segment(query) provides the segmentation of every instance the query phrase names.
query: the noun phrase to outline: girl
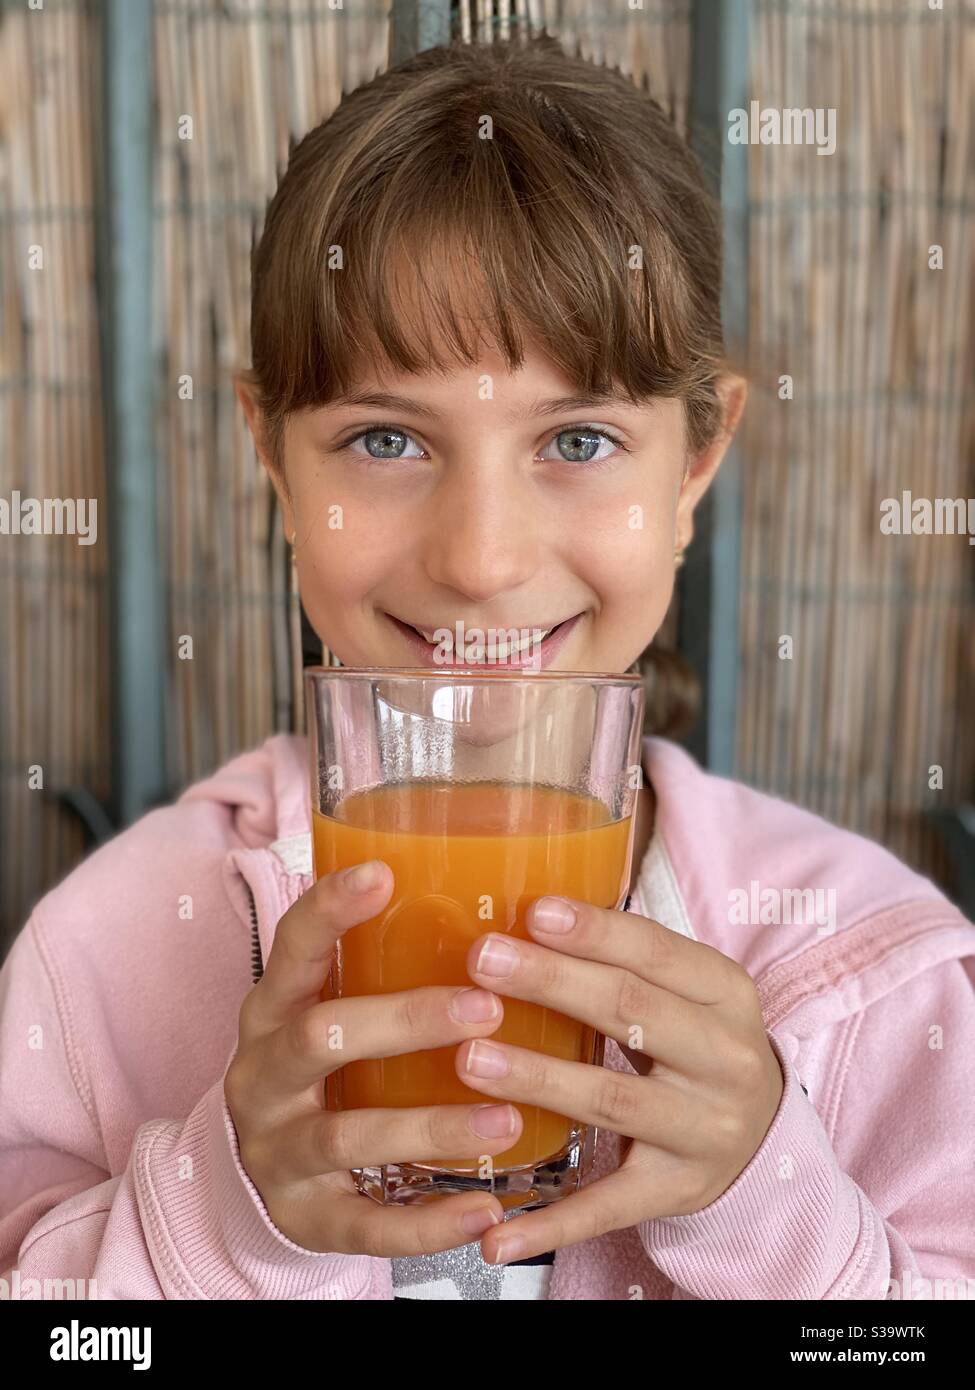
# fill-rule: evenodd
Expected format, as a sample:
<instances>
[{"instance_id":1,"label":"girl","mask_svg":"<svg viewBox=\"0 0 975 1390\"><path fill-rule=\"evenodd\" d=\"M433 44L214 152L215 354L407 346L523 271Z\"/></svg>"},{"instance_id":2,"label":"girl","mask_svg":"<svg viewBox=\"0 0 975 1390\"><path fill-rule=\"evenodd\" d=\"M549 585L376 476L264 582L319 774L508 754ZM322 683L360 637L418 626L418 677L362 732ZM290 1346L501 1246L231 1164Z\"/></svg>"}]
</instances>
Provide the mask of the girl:
<instances>
[{"instance_id":1,"label":"girl","mask_svg":"<svg viewBox=\"0 0 975 1390\"><path fill-rule=\"evenodd\" d=\"M792 806L707 774L673 742L647 736L629 914L546 897L529 911L530 942L487 932L470 948L470 986L319 1003L334 942L389 900L393 875L381 861L311 882L305 740L277 735L119 835L41 900L3 966L0 1271L7 1280L79 1279L98 1298L389 1298L399 1293L570 1298L811 1299L957 1296L975 1286L974 1101L967 1071L975 1036L975 930L929 882L878 847ZM434 50L358 89L297 146L270 206L253 265L252 369L238 377L238 395L282 508L305 608L320 638L347 666L429 665L435 628L540 628L545 669L622 672L643 655L669 607L675 567L743 407L746 388L722 357L719 226L696 163L656 105L621 75L567 56L548 40ZM532 1102L600 1126L595 1169L579 1193L506 1222L497 1198L473 1192L419 1207L383 1208L355 1191L348 1168L445 1155L500 1153L520 1134L519 1103ZM333 1023L344 1027L343 1062L453 1045L471 1105L326 1113L320 1102ZM490 1042L509 998L547 1003L607 1034L606 1066L589 1067Z\"/></svg>"}]
</instances>

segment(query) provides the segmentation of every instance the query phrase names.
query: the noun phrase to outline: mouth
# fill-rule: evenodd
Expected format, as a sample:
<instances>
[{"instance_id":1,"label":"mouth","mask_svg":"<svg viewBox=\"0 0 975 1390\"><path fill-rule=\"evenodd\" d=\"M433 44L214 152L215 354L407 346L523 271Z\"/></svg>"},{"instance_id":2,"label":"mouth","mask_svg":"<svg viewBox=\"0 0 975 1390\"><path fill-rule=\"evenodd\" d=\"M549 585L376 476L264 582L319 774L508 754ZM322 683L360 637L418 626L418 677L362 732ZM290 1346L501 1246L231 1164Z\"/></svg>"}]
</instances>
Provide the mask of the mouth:
<instances>
[{"instance_id":1,"label":"mouth","mask_svg":"<svg viewBox=\"0 0 975 1390\"><path fill-rule=\"evenodd\" d=\"M506 669L543 669L550 665L584 614L580 612L553 625L479 629L484 640L475 642L462 631L462 641L455 651L457 625L444 625L440 629L423 628L410 624L387 613L383 613L407 642L419 664L440 667L480 667ZM442 642L433 637L436 631L450 633L449 643ZM508 641L513 629L516 634L516 641ZM465 629L468 634L475 629Z\"/></svg>"}]
</instances>

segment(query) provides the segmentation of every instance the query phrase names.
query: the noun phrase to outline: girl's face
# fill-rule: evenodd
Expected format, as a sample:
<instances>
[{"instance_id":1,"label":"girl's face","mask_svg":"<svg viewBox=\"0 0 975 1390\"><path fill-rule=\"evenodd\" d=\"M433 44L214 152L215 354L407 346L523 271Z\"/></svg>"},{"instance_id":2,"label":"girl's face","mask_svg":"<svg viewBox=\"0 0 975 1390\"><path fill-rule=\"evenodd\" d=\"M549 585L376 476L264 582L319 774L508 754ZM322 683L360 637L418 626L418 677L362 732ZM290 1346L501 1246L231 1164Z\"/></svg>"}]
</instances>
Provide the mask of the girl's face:
<instances>
[{"instance_id":1,"label":"girl's face","mask_svg":"<svg viewBox=\"0 0 975 1390\"><path fill-rule=\"evenodd\" d=\"M269 469L283 508L286 533L294 542L300 592L308 618L326 646L347 666L415 666L434 661L438 648L410 629L463 631L525 629L534 637L524 658L498 649L495 666L527 661L535 669L623 672L655 635L671 600L676 550L690 540L693 510L727 448L727 437L696 458L686 455L683 403L665 398L635 406L622 400L580 401L562 373L544 357L527 350L522 368L511 374L500 357L488 350L479 364L450 372L361 378L351 398L289 416L285 434L283 479ZM744 400L744 385L735 385L725 425L733 429ZM238 390L255 436L259 438L251 398ZM546 640L540 635L561 623L566 625Z\"/></svg>"}]
</instances>

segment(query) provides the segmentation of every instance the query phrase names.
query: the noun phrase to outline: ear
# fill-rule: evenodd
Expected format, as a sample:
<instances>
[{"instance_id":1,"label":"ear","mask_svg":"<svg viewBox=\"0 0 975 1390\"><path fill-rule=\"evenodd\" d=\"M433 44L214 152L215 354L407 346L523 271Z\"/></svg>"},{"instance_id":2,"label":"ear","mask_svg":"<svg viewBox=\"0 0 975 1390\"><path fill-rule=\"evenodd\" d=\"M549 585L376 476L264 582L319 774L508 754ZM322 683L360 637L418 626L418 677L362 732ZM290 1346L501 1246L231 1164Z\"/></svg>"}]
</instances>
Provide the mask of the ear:
<instances>
[{"instance_id":1,"label":"ear","mask_svg":"<svg viewBox=\"0 0 975 1390\"><path fill-rule=\"evenodd\" d=\"M726 372L717 380L716 391L722 410L722 422L716 437L701 453L689 459L678 502L676 545L683 549L693 537L693 513L698 503L709 487L730 444L746 403L748 388L746 378Z\"/></svg>"},{"instance_id":2,"label":"ear","mask_svg":"<svg viewBox=\"0 0 975 1390\"><path fill-rule=\"evenodd\" d=\"M233 377L235 393L244 411L260 462L267 472L276 493L282 512L285 534L291 542L295 533L295 526L292 502L283 471L275 465L265 444L262 412L258 406L253 388L239 373Z\"/></svg>"}]
</instances>

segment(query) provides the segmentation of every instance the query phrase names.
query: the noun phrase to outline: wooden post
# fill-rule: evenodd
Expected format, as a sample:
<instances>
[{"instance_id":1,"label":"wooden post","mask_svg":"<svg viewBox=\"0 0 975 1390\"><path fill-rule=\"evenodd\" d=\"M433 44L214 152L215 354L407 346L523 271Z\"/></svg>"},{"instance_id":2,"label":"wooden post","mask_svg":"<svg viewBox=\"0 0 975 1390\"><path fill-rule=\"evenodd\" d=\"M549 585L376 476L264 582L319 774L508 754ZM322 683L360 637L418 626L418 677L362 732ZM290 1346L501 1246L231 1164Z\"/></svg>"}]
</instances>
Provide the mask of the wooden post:
<instances>
[{"instance_id":1,"label":"wooden post","mask_svg":"<svg viewBox=\"0 0 975 1390\"><path fill-rule=\"evenodd\" d=\"M117 823L127 824L165 795L163 696L165 676L161 568L157 535L159 525L153 443L152 300L152 174L153 24L151 0L106 0L101 11L102 92L103 106L97 249L101 305L101 348L105 430L111 623L113 769L113 809Z\"/></svg>"},{"instance_id":2,"label":"wooden post","mask_svg":"<svg viewBox=\"0 0 975 1390\"><path fill-rule=\"evenodd\" d=\"M423 51L449 42L451 34L451 0L392 0L390 31L390 66L395 66Z\"/></svg>"},{"instance_id":3,"label":"wooden post","mask_svg":"<svg viewBox=\"0 0 975 1390\"><path fill-rule=\"evenodd\" d=\"M696 512L694 538L680 576L678 646L698 671L704 689L702 719L686 740L689 750L710 770L726 776L734 776L736 763L741 503L738 454L733 442L709 492ZM739 346L746 340L748 293L748 146L728 144L728 112L748 105L750 0L693 0L690 142L702 161L723 209L724 272L722 304L726 343Z\"/></svg>"}]
</instances>

